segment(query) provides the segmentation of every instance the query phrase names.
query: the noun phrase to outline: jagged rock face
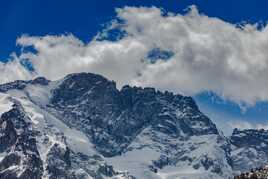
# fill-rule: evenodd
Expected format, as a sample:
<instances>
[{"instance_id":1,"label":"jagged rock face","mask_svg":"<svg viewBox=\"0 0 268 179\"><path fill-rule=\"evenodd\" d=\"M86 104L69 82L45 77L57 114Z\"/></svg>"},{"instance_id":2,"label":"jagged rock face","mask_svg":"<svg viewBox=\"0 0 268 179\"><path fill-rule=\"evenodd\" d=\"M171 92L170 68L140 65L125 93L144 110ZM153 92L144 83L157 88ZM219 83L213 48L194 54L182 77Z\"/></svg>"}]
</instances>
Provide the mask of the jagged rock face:
<instances>
[{"instance_id":1,"label":"jagged rock face","mask_svg":"<svg viewBox=\"0 0 268 179\"><path fill-rule=\"evenodd\" d=\"M240 148L243 147L250 147L255 148L258 150L268 150L268 131L266 130L256 130L252 129L244 130L235 129L232 134L231 139L232 144ZM263 145L260 145L261 144Z\"/></svg>"},{"instance_id":2,"label":"jagged rock face","mask_svg":"<svg viewBox=\"0 0 268 179\"><path fill-rule=\"evenodd\" d=\"M106 164L106 163L100 155L87 155L74 151L68 147L65 134L50 123L50 121L45 121L44 116L34 116L39 114L33 111L28 112L29 106L19 99L15 98L10 98L13 103L10 110L3 112L0 118L0 179L39 179L43 178L50 179L87 179L94 178L99 179L120 177L123 179L132 177L126 173L115 171L112 166ZM69 128L61 124L57 124L62 128ZM47 116L48 120L52 119ZM78 141L83 139L77 138ZM40 121L34 121L38 119Z\"/></svg>"},{"instance_id":3,"label":"jagged rock face","mask_svg":"<svg viewBox=\"0 0 268 179\"><path fill-rule=\"evenodd\" d=\"M1 161L0 164L0 178L7 179L26 179L30 178L37 179L41 178L43 170L42 165L42 160L40 159L36 144L35 135L31 129L30 124L26 122L30 120L25 115L23 110L20 105L14 104L13 109L5 113L1 116L0 123L0 138L1 152L7 153Z\"/></svg>"},{"instance_id":4,"label":"jagged rock face","mask_svg":"<svg viewBox=\"0 0 268 179\"><path fill-rule=\"evenodd\" d=\"M0 133L0 156L4 156L0 166L0 175L16 178L21 177L24 171L28 176L33 175L40 178L59 178L82 179L95 178L99 179L114 178L156 178L156 179L165 177L174 178L232 178L232 161L230 157L230 141L219 133L215 125L200 111L192 98L165 92L161 92L151 88L142 88L125 86L120 90L116 89L116 84L99 75L89 73L69 74L64 79L54 82L41 78L29 81L18 81L0 86L0 92L10 95L11 101L20 107L13 106L10 110L1 112ZM30 157L21 151L31 151ZM24 166L17 171L13 166ZM22 160L25 165L20 165ZM31 168L29 171L24 168Z\"/></svg>"},{"instance_id":5,"label":"jagged rock face","mask_svg":"<svg viewBox=\"0 0 268 179\"><path fill-rule=\"evenodd\" d=\"M232 157L234 165L234 170L242 171L245 172L250 170L251 169L265 166L268 162L268 131L266 130L255 130L251 129L247 130L241 130L235 129L233 132L232 136L230 138L232 145Z\"/></svg>"},{"instance_id":6,"label":"jagged rock face","mask_svg":"<svg viewBox=\"0 0 268 179\"><path fill-rule=\"evenodd\" d=\"M23 90L27 85L31 84L35 85L34 84L44 85L48 85L50 81L43 77L39 77L33 80L28 81L18 80L10 83L2 84L0 86L0 92L7 92L8 90L12 90L16 89L19 90Z\"/></svg>"},{"instance_id":7,"label":"jagged rock face","mask_svg":"<svg viewBox=\"0 0 268 179\"><path fill-rule=\"evenodd\" d=\"M216 127L208 118L201 113L192 98L179 95L174 95L168 92L164 93L157 91L152 88L141 88L125 86L121 91L117 90L115 83L108 80L98 75L84 73L80 74L75 74L67 76L65 80L53 92L53 96L51 100L53 107L62 112L64 121L70 125L84 131L92 140L100 152L107 156L113 156L121 153L142 130L150 126L156 130L166 133L172 136L179 137L183 134L188 136L210 134L218 134Z\"/></svg>"},{"instance_id":8,"label":"jagged rock face","mask_svg":"<svg viewBox=\"0 0 268 179\"><path fill-rule=\"evenodd\" d=\"M48 171L49 177L51 179L87 179L91 177L97 179L112 178L121 173L115 171L112 166L108 165L103 161L101 157L97 156L89 156L79 153L75 153L67 147L63 147L58 144L54 144L51 148L47 156L47 166L46 170Z\"/></svg>"}]
</instances>

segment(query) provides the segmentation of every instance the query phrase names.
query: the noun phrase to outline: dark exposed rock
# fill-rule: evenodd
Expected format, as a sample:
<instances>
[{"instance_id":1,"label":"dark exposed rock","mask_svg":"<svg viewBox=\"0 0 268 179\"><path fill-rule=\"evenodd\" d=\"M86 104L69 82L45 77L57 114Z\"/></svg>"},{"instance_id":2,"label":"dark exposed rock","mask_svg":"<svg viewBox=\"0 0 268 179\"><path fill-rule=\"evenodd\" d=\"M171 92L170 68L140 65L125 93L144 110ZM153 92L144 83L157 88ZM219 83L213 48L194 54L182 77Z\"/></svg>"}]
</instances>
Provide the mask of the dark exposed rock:
<instances>
[{"instance_id":1,"label":"dark exposed rock","mask_svg":"<svg viewBox=\"0 0 268 179\"><path fill-rule=\"evenodd\" d=\"M232 158L234 165L234 170L239 171L244 171L242 172L248 171L253 168L256 168L261 167L267 165L268 161L268 131L266 130L261 129L259 130L255 129L251 129L243 130L235 129L230 139L232 146Z\"/></svg>"},{"instance_id":2,"label":"dark exposed rock","mask_svg":"<svg viewBox=\"0 0 268 179\"><path fill-rule=\"evenodd\" d=\"M47 169L49 173L50 179L66 178L67 179L76 178L69 169L70 169L71 165L70 158L70 152L68 148L66 148L66 149L59 146L59 144L55 144L50 150L47 157Z\"/></svg>"},{"instance_id":3,"label":"dark exposed rock","mask_svg":"<svg viewBox=\"0 0 268 179\"><path fill-rule=\"evenodd\" d=\"M23 90L28 84L32 84L34 85L38 84L40 85L44 85L44 86L49 84L50 81L43 77L38 77L33 80L26 81L22 80L16 80L16 81L4 84L0 84L0 92L7 92L9 90L15 89L19 90Z\"/></svg>"},{"instance_id":4,"label":"dark exposed rock","mask_svg":"<svg viewBox=\"0 0 268 179\"><path fill-rule=\"evenodd\" d=\"M43 171L42 166L42 162L39 155L37 148L35 139L31 131L27 122L27 115L26 117L23 110L20 105L15 104L11 110L3 114L0 119L1 129L1 136L0 140L1 144L1 152L7 152L8 154L3 159L0 163L0 178L29 179L27 178L40 179ZM9 169L13 166L18 166L21 165L24 167L21 169ZM19 170L20 175L15 174L14 170Z\"/></svg>"},{"instance_id":5,"label":"dark exposed rock","mask_svg":"<svg viewBox=\"0 0 268 179\"><path fill-rule=\"evenodd\" d=\"M1 118L0 121L0 151L3 152L5 151L13 145L14 145L17 139L17 134L13 124L12 121Z\"/></svg>"},{"instance_id":6,"label":"dark exposed rock","mask_svg":"<svg viewBox=\"0 0 268 179\"><path fill-rule=\"evenodd\" d=\"M248 147L259 148L261 143L265 144L267 145L263 145L263 150L268 150L268 131L263 129L258 130L254 129L250 129L244 130L234 129L234 130L230 139L231 139L232 144L238 147Z\"/></svg>"},{"instance_id":7,"label":"dark exposed rock","mask_svg":"<svg viewBox=\"0 0 268 179\"><path fill-rule=\"evenodd\" d=\"M32 80L28 82L34 85L37 84L41 85L45 85L44 86L49 84L50 81L43 77L38 77L33 80Z\"/></svg>"},{"instance_id":8,"label":"dark exposed rock","mask_svg":"<svg viewBox=\"0 0 268 179\"><path fill-rule=\"evenodd\" d=\"M99 75L88 73L75 74L68 75L60 85L53 91L53 95L51 102L58 111L62 111L63 116L62 120L71 126L84 131L91 138L97 149L105 156L113 156L121 153L140 132L145 128L149 126L153 126L157 130L176 136L180 135L181 132L191 135L218 134L216 127L207 117L200 112L192 97L185 97L167 92L163 93L152 88L144 88L125 86L119 91L116 87L115 83ZM175 114L169 115L164 114L178 109L185 114L181 118ZM162 124L161 129L159 124Z\"/></svg>"},{"instance_id":9,"label":"dark exposed rock","mask_svg":"<svg viewBox=\"0 0 268 179\"><path fill-rule=\"evenodd\" d=\"M134 178L126 172L118 172L105 160L111 157L123 155L130 151L140 149L149 149L158 153L154 159L150 159L149 163L146 167L155 173L167 166L175 166L181 162L186 164L193 168L207 171L220 176L227 176L226 173L232 165L232 160L230 156L231 147L228 139L221 135L209 118L199 111L198 107L192 98L168 92L162 92L152 88L146 88L125 86L118 90L115 83L99 75L88 73L70 74L58 82L51 82L42 77L29 81L18 81L0 86L0 92L6 92L11 89L23 90L27 95L25 97L31 104L36 105L37 112L41 113L40 126L34 128L33 123L19 102L14 101L15 104L11 110L3 114L0 120L0 153L8 153L0 163L0 178L34 178L38 179L45 175L51 179L84 179L89 176L95 179L102 179L119 175L125 178ZM78 152L71 147L65 132L73 129L84 134L97 150L97 154L91 155ZM44 97L36 98L31 98L31 89L38 84L38 90L43 86L49 85L48 89L52 90L45 105L40 105L38 100ZM206 145L210 145L211 141L212 154L199 150L199 146L206 149ZM39 151L45 151L45 157L41 159ZM48 123L55 119L59 121L54 123ZM137 139L145 137L144 142ZM30 84L32 88L25 88ZM17 165L24 166L19 169ZM40 144L42 149L37 148ZM205 153L199 155L200 151Z\"/></svg>"}]
</instances>

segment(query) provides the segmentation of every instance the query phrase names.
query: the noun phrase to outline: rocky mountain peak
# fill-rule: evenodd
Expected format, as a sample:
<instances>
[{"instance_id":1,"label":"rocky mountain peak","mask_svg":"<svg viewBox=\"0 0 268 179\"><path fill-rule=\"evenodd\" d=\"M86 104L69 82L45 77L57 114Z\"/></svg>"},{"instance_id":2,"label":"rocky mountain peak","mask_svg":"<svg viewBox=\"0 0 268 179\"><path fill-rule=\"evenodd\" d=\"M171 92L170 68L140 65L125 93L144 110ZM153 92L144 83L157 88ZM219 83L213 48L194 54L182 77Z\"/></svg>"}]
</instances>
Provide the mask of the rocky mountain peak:
<instances>
[{"instance_id":1,"label":"rocky mountain peak","mask_svg":"<svg viewBox=\"0 0 268 179\"><path fill-rule=\"evenodd\" d=\"M21 179L36 175L36 179L43 178L64 178L81 179L98 178L102 179L115 178L137 178L145 179L149 177L160 179L164 177L175 178L232 178L233 172L244 171L258 166L262 166L268 161L267 152L267 131L261 130L235 130L230 138L223 136L218 130L215 124L205 115L199 109L193 98L151 88L134 87L127 85L120 89L116 89L116 83L100 75L89 73L78 73L68 75L63 79L56 81L50 81L41 77L28 81L17 81L0 85L0 103L11 105L0 109L1 118L0 123L0 176L4 178L11 177Z\"/></svg>"},{"instance_id":2,"label":"rocky mountain peak","mask_svg":"<svg viewBox=\"0 0 268 179\"><path fill-rule=\"evenodd\" d=\"M234 129L230 139L231 139L232 144L238 147L242 147L246 146L247 147L260 148L260 146L264 146L268 147L268 130L260 129L248 129L244 130Z\"/></svg>"},{"instance_id":3,"label":"rocky mountain peak","mask_svg":"<svg viewBox=\"0 0 268 179\"><path fill-rule=\"evenodd\" d=\"M4 93L8 91L13 89L22 90L28 85L32 84L33 85L41 85L45 86L49 84L50 80L48 80L44 77L39 77L35 78L36 79L26 81L22 80L16 80L16 81L4 84L0 84L0 92L3 92Z\"/></svg>"},{"instance_id":4,"label":"rocky mountain peak","mask_svg":"<svg viewBox=\"0 0 268 179\"><path fill-rule=\"evenodd\" d=\"M71 126L81 130L88 135L102 154L108 156L113 156L122 152L140 132L146 128L151 127L174 136L191 135L218 134L216 127L205 115L200 112L194 100L190 97L186 97L168 92L162 92L158 91L153 88L147 88L124 86L121 90L117 90L115 82L108 80L102 76L89 73L76 74L68 75L52 93L51 103L55 106L53 107L63 115L63 120Z\"/></svg>"},{"instance_id":5,"label":"rocky mountain peak","mask_svg":"<svg viewBox=\"0 0 268 179\"><path fill-rule=\"evenodd\" d=\"M244 130L234 129L233 133L230 138L230 141L232 145L232 157L234 165L234 170L237 171L241 171L245 172L249 171L254 168L258 168L267 165L268 161L268 131L263 129L248 129Z\"/></svg>"},{"instance_id":6,"label":"rocky mountain peak","mask_svg":"<svg viewBox=\"0 0 268 179\"><path fill-rule=\"evenodd\" d=\"M86 99L90 94L92 98L99 98L101 97L108 92L115 92L116 90L116 86L115 82L110 81L100 75L98 75L90 73L77 73L75 74L71 74L66 76L55 90L53 90L53 97L50 101L54 104L56 104L60 102L69 103L69 102L74 103L78 98L83 97Z\"/></svg>"}]
</instances>

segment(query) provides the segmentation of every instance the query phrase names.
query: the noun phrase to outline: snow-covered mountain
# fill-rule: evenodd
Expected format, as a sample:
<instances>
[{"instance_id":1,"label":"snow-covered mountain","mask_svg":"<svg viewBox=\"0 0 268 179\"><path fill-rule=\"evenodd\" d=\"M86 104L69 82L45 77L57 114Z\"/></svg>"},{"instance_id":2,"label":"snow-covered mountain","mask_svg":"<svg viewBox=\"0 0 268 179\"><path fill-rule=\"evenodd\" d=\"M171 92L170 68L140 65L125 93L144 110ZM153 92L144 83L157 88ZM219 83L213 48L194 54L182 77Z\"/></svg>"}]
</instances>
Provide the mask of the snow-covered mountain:
<instances>
[{"instance_id":1,"label":"snow-covered mountain","mask_svg":"<svg viewBox=\"0 0 268 179\"><path fill-rule=\"evenodd\" d=\"M268 163L268 131L266 130L256 130L252 129L244 130L235 129L230 139L231 139L232 147L232 158L234 165L233 167L235 171L239 171L246 172L251 170L252 169L262 167L267 165Z\"/></svg>"},{"instance_id":2,"label":"snow-covered mountain","mask_svg":"<svg viewBox=\"0 0 268 179\"><path fill-rule=\"evenodd\" d=\"M239 135L236 130L230 139L220 133L210 119L201 112L192 98L173 94L169 92L161 92L151 88L142 88L125 86L119 91L115 83L99 75L88 73L80 73L78 74L71 74L58 81L50 81L42 77L29 81L16 81L11 83L0 85L0 179L37 179L41 178L58 179L102 179L106 178L129 179L176 179L174 178L185 179L233 178L233 168L237 171L241 169L245 169L250 166L239 166L241 161L239 157L247 146L238 138L243 136L243 131ZM267 150L263 147L265 155Z\"/></svg>"}]
</instances>

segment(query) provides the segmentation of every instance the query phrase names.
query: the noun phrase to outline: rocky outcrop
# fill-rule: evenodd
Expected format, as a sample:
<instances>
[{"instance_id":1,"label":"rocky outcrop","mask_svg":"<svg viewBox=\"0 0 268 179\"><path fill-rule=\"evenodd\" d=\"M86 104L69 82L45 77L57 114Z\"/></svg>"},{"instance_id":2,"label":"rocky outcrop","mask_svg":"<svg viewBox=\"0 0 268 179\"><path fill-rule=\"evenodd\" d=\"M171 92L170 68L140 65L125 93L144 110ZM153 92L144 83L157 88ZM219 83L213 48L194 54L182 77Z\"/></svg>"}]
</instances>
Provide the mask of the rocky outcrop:
<instances>
[{"instance_id":1,"label":"rocky outcrop","mask_svg":"<svg viewBox=\"0 0 268 179\"><path fill-rule=\"evenodd\" d=\"M232 144L232 158L234 166L234 170L236 171L240 171L244 172L249 171L253 168L258 168L267 165L268 161L268 131L266 130L257 130L253 129L243 130L235 129L233 132L232 137L231 135L230 140Z\"/></svg>"},{"instance_id":2,"label":"rocky outcrop","mask_svg":"<svg viewBox=\"0 0 268 179\"><path fill-rule=\"evenodd\" d=\"M62 120L71 126L81 130L87 134L96 146L98 151L107 156L112 156L120 154L133 140L142 130L150 126L155 129L178 138L184 134L188 136L197 135L214 134L219 135L216 127L205 115L200 112L197 106L192 98L174 94L167 92L163 93L152 88L142 88L125 86L119 91L113 81L110 81L99 75L84 73L68 75L59 86L53 92L53 96L51 100L53 107L63 115Z\"/></svg>"},{"instance_id":3,"label":"rocky outcrop","mask_svg":"<svg viewBox=\"0 0 268 179\"><path fill-rule=\"evenodd\" d=\"M12 109L1 116L0 121L0 138L1 152L6 154L3 158L0 163L0 178L7 179L26 179L30 178L35 179L40 179L43 173L42 162L40 158L39 153L37 149L35 135L30 126L29 121L22 108L20 105L15 103Z\"/></svg>"}]
</instances>

